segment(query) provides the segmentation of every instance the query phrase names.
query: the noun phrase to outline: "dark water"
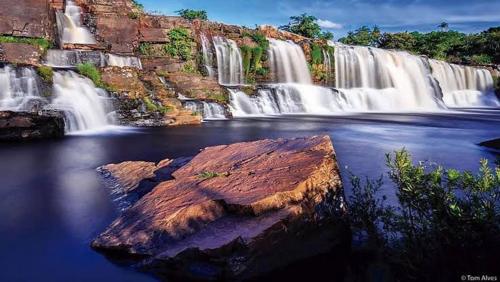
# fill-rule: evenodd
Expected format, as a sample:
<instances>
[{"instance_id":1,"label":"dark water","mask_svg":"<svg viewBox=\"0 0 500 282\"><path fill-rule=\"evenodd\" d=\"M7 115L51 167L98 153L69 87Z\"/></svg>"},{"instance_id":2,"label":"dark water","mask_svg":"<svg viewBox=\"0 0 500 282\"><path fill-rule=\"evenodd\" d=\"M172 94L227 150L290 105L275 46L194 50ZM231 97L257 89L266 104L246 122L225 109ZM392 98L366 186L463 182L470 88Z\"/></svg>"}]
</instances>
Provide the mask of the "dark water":
<instances>
[{"instance_id":1,"label":"dark water","mask_svg":"<svg viewBox=\"0 0 500 282\"><path fill-rule=\"evenodd\" d=\"M292 117L276 119L255 119L207 122L200 126L157 129L139 129L123 134L112 134L101 136L74 136L57 141L48 141L24 144L0 144L0 281L155 281L152 277L113 264L89 248L89 242L117 216L118 210L94 169L103 164L131 160L143 160L158 161L167 157L171 158L194 155L200 149L207 146L266 138L293 137L321 134L327 134L332 137L345 180L347 168L359 175L377 176L384 172L384 153L405 147L419 160L426 160L461 169L476 169L480 158L495 159L495 153L475 145L482 141L500 137L500 111L472 111L452 114L413 114L397 115L369 114L333 117ZM390 196L390 186L386 186L386 191Z\"/></svg>"}]
</instances>

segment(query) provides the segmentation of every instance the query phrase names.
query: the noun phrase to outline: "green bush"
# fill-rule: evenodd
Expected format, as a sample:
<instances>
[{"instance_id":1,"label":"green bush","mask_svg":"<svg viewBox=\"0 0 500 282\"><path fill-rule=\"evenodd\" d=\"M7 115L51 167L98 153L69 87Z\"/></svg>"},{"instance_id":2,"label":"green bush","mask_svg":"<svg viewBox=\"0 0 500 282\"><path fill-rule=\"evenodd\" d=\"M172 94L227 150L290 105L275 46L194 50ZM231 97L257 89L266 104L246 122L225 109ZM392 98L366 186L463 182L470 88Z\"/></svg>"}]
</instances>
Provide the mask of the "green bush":
<instances>
[{"instance_id":1,"label":"green bush","mask_svg":"<svg viewBox=\"0 0 500 282\"><path fill-rule=\"evenodd\" d=\"M227 177L228 175L228 173L219 173L211 171L205 171L199 174L198 173L198 178L201 179L205 180L214 178L219 177Z\"/></svg>"},{"instance_id":2,"label":"green bush","mask_svg":"<svg viewBox=\"0 0 500 282\"><path fill-rule=\"evenodd\" d=\"M204 10L198 10L186 9L182 9L175 12L176 13L183 18L188 20L192 20L197 19L206 20L208 19L207 12Z\"/></svg>"},{"instance_id":3,"label":"green bush","mask_svg":"<svg viewBox=\"0 0 500 282\"><path fill-rule=\"evenodd\" d=\"M382 185L382 179L361 181L357 176L351 176L352 194L349 199L348 209L354 234L360 238L365 237L367 245L378 249L384 260L390 263L398 281L413 281L451 280L473 270L488 269L488 263L496 261L500 244L500 168L497 164L494 168L490 167L487 160L481 160L479 171L474 173L468 171L462 172L422 162L414 164L410 155L405 149L387 155L388 176L395 185L398 205L387 205L386 198L377 195Z\"/></svg>"},{"instance_id":4,"label":"green bush","mask_svg":"<svg viewBox=\"0 0 500 282\"><path fill-rule=\"evenodd\" d=\"M38 74L45 82L52 83L54 73L52 68L48 66L40 66L37 68L37 72Z\"/></svg>"},{"instance_id":5,"label":"green bush","mask_svg":"<svg viewBox=\"0 0 500 282\"><path fill-rule=\"evenodd\" d=\"M240 46L242 58L242 63L245 75L247 75L250 73L252 56L252 48L248 46Z\"/></svg>"},{"instance_id":6,"label":"green bush","mask_svg":"<svg viewBox=\"0 0 500 282\"><path fill-rule=\"evenodd\" d=\"M84 63L82 64L78 64L77 67L78 73L92 80L96 87L105 88L105 86L101 79L101 74L99 70L96 66L90 63Z\"/></svg>"},{"instance_id":7,"label":"green bush","mask_svg":"<svg viewBox=\"0 0 500 282\"><path fill-rule=\"evenodd\" d=\"M141 43L140 43L139 47L139 51L141 55L148 56L152 55L152 49L150 44L145 42Z\"/></svg>"},{"instance_id":8,"label":"green bush","mask_svg":"<svg viewBox=\"0 0 500 282\"><path fill-rule=\"evenodd\" d=\"M323 48L317 44L313 44L315 43L311 44L311 54L312 64L322 64L323 62Z\"/></svg>"},{"instance_id":9,"label":"green bush","mask_svg":"<svg viewBox=\"0 0 500 282\"><path fill-rule=\"evenodd\" d=\"M52 42L44 38L30 38L24 37L4 36L0 36L0 43L20 43L27 44L36 45L40 47L45 51L53 46Z\"/></svg>"},{"instance_id":10,"label":"green bush","mask_svg":"<svg viewBox=\"0 0 500 282\"><path fill-rule=\"evenodd\" d=\"M485 54L480 54L478 55L473 55L471 58L471 63L480 65L483 64L491 64L492 62L492 57Z\"/></svg>"},{"instance_id":11,"label":"green bush","mask_svg":"<svg viewBox=\"0 0 500 282\"><path fill-rule=\"evenodd\" d=\"M165 50L169 55L180 58L186 61L192 59L193 45L194 41L190 35L189 30L184 28L175 28L168 32L169 42L165 46Z\"/></svg>"}]
</instances>

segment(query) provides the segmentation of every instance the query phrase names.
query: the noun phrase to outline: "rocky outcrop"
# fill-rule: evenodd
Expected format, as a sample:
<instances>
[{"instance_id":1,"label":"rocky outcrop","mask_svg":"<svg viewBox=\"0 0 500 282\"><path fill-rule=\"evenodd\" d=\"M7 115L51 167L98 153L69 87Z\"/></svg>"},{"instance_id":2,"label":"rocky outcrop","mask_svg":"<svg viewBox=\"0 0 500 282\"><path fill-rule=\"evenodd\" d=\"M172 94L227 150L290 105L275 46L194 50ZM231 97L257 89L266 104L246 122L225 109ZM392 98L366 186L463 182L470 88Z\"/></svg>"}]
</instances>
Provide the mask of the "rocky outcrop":
<instances>
[{"instance_id":1,"label":"rocky outcrop","mask_svg":"<svg viewBox=\"0 0 500 282\"><path fill-rule=\"evenodd\" d=\"M96 249L150 257L140 263L143 268L159 273L193 279L244 279L257 276L295 261L330 251L339 244L344 243L339 235L342 225L331 216L341 211L341 182L331 141L327 135L307 138L266 140L205 148L186 165L172 173L173 180L162 182L110 225L91 245Z\"/></svg>"},{"instance_id":2,"label":"rocky outcrop","mask_svg":"<svg viewBox=\"0 0 500 282\"><path fill-rule=\"evenodd\" d=\"M0 43L0 62L6 62L14 64L27 65L35 65L35 66L40 64L40 59L42 55L43 51L39 46L27 44L13 43Z\"/></svg>"},{"instance_id":3,"label":"rocky outcrop","mask_svg":"<svg viewBox=\"0 0 500 282\"><path fill-rule=\"evenodd\" d=\"M500 138L496 138L498 139L494 139L486 141L479 143L479 145L484 147L499 151L500 151Z\"/></svg>"},{"instance_id":4,"label":"rocky outcrop","mask_svg":"<svg viewBox=\"0 0 500 282\"><path fill-rule=\"evenodd\" d=\"M52 37L53 32L53 21L51 21L49 5L49 0L2 0L0 3L0 35L8 35L28 37Z\"/></svg>"},{"instance_id":5,"label":"rocky outcrop","mask_svg":"<svg viewBox=\"0 0 500 282\"><path fill-rule=\"evenodd\" d=\"M63 115L60 113L52 111L48 112L42 112L34 113L22 112L0 111L0 141L9 141L30 140L48 138L58 138L64 136L64 130L65 128Z\"/></svg>"},{"instance_id":6,"label":"rocky outcrop","mask_svg":"<svg viewBox=\"0 0 500 282\"><path fill-rule=\"evenodd\" d=\"M166 73L165 76L175 90L190 98L216 101L224 103L226 101L228 101L228 96L223 87L220 86L216 80L196 74L192 74L181 72L174 73Z\"/></svg>"}]
</instances>

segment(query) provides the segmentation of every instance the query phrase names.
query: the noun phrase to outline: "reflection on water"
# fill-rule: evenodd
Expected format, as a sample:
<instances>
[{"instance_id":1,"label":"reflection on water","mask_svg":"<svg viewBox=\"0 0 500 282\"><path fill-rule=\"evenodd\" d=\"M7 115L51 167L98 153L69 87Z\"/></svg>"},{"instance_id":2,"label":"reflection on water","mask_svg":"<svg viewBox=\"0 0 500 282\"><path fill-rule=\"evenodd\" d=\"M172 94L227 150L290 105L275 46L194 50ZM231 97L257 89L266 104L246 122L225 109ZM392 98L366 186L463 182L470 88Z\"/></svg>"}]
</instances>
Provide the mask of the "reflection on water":
<instances>
[{"instance_id":1,"label":"reflection on water","mask_svg":"<svg viewBox=\"0 0 500 282\"><path fill-rule=\"evenodd\" d=\"M1 179L0 198L0 248L3 254L0 259L3 269L0 275L0 281L66 281L75 277L82 281L150 281L155 279L145 275L116 266L89 248L90 241L118 215L118 205L112 202L109 192L103 185L94 168L104 164L132 160L158 161L167 157L171 158L194 155L201 149L208 146L268 138L291 137L326 134L332 137L345 182L348 169L358 175L378 176L384 172L384 153L405 147L419 160L426 160L461 169L476 169L480 158L495 159L494 153L474 144L500 136L500 112L492 110L469 110L450 114L362 114L350 116L322 117L290 117L207 122L201 125L170 128L125 129L125 132L102 135L71 136L62 140L20 144L0 144L0 175ZM391 199L391 187L387 184L384 189Z\"/></svg>"}]
</instances>

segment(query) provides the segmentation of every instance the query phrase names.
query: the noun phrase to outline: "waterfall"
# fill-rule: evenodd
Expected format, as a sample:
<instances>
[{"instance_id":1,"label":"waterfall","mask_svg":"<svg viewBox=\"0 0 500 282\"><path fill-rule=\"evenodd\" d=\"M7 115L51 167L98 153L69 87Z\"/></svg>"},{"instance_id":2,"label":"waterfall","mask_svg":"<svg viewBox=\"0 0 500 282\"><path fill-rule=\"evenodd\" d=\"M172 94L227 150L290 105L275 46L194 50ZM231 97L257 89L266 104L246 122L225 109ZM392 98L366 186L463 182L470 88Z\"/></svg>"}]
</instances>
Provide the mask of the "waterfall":
<instances>
[{"instance_id":1,"label":"waterfall","mask_svg":"<svg viewBox=\"0 0 500 282\"><path fill-rule=\"evenodd\" d=\"M108 99L106 91L102 89L96 88L92 81L73 72L69 71L65 72L55 72L53 80L54 82L54 98L51 104L51 108L63 111L65 116L66 126L66 130L69 132L89 130L97 129L108 125L107 113L109 112L107 105Z\"/></svg>"},{"instance_id":2,"label":"waterfall","mask_svg":"<svg viewBox=\"0 0 500 282\"><path fill-rule=\"evenodd\" d=\"M206 36L203 32L200 36L201 38L202 47L203 59L204 66L206 70L208 75L211 79L215 77L215 72L213 67L214 63L214 56L210 42Z\"/></svg>"},{"instance_id":3,"label":"waterfall","mask_svg":"<svg viewBox=\"0 0 500 282\"><path fill-rule=\"evenodd\" d=\"M24 68L16 69L6 65L4 68L0 68L0 110L21 111L38 111L43 105L47 103L46 99L40 95L40 90L38 85L36 72L31 68Z\"/></svg>"},{"instance_id":4,"label":"waterfall","mask_svg":"<svg viewBox=\"0 0 500 282\"><path fill-rule=\"evenodd\" d=\"M332 62L332 60L330 52L326 50L322 50L323 56L323 63L325 67L325 71L327 75L326 83L327 85L331 85L333 81L332 80L334 72L334 68Z\"/></svg>"},{"instance_id":5,"label":"waterfall","mask_svg":"<svg viewBox=\"0 0 500 282\"><path fill-rule=\"evenodd\" d=\"M273 39L268 39L270 44L269 52L269 56L271 71L273 75L273 81L280 83L293 83L312 84L311 74L310 74L306 58L301 47L298 45L290 41L284 41Z\"/></svg>"},{"instance_id":6,"label":"waterfall","mask_svg":"<svg viewBox=\"0 0 500 282\"><path fill-rule=\"evenodd\" d=\"M494 93L494 84L492 76L488 70L466 66L462 66L448 63L436 60L429 60L433 75L438 80L443 92L443 99L446 105L452 107L469 107L500 106L500 103Z\"/></svg>"},{"instance_id":7,"label":"waterfall","mask_svg":"<svg viewBox=\"0 0 500 282\"><path fill-rule=\"evenodd\" d=\"M136 57L130 56L122 56L111 54L106 54L106 63L108 66L125 67L130 67L140 69L142 69L142 65L140 59Z\"/></svg>"},{"instance_id":8,"label":"waterfall","mask_svg":"<svg viewBox=\"0 0 500 282\"><path fill-rule=\"evenodd\" d=\"M240 50L235 41L221 37L217 36L212 38L216 52L218 72L218 76L219 84L224 85L239 85L244 83L243 67L242 63L242 59L241 55Z\"/></svg>"},{"instance_id":9,"label":"waterfall","mask_svg":"<svg viewBox=\"0 0 500 282\"><path fill-rule=\"evenodd\" d=\"M81 17L82 11L80 7L75 4L73 0L67 0L66 3L65 13L59 12L56 14L57 24L59 32L60 41L61 45L68 43L69 44L85 44L89 45L96 44L94 37L87 28L82 25Z\"/></svg>"},{"instance_id":10,"label":"waterfall","mask_svg":"<svg viewBox=\"0 0 500 282\"><path fill-rule=\"evenodd\" d=\"M194 112L202 114L204 120L211 120L226 119L226 116L224 107L217 103L193 100L188 100L183 103L184 107Z\"/></svg>"},{"instance_id":11,"label":"waterfall","mask_svg":"<svg viewBox=\"0 0 500 282\"><path fill-rule=\"evenodd\" d=\"M106 59L102 52L96 51L70 50L63 50L51 49L47 51L45 60L45 64L54 68L73 68L80 64L89 62L99 67L104 67L106 64Z\"/></svg>"},{"instance_id":12,"label":"waterfall","mask_svg":"<svg viewBox=\"0 0 500 282\"><path fill-rule=\"evenodd\" d=\"M338 44L335 49L335 63L336 87L345 94L362 96L369 92L374 93L378 91L391 93L392 105L395 107L391 110L433 110L445 107L440 103L441 91L432 75L425 59L402 51L391 51L368 47L354 46L349 46ZM386 96L378 95L376 95L383 98ZM378 104L384 104L381 100Z\"/></svg>"}]
</instances>

